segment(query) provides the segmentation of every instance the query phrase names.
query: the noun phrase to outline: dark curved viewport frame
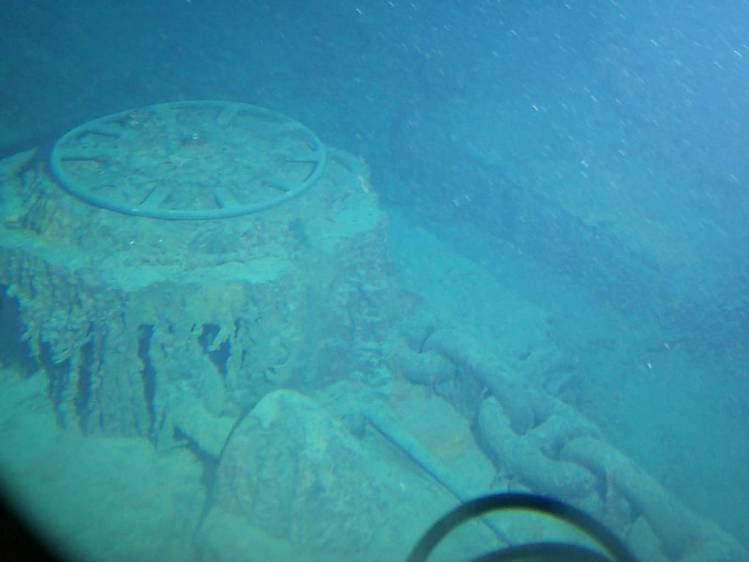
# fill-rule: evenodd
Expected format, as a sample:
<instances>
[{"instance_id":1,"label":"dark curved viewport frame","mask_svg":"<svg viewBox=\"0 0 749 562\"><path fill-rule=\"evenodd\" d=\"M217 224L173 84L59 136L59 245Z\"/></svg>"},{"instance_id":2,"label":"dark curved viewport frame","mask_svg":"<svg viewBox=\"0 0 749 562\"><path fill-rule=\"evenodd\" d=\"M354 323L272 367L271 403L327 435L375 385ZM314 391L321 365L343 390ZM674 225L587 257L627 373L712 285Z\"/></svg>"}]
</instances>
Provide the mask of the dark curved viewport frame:
<instances>
[{"instance_id":1,"label":"dark curved viewport frame","mask_svg":"<svg viewBox=\"0 0 749 562\"><path fill-rule=\"evenodd\" d=\"M535 543L505 548L475 558L472 562L514 562L544 560L552 560L556 562L607 562L638 562L621 541L604 525L580 510L558 500L537 495L517 493L506 493L483 496L464 503L452 510L435 522L419 541L409 555L407 562L425 562L438 543L457 527L468 521L493 511L508 510L524 510L536 512L554 517L578 529L591 538L607 553L609 557L590 549L575 545L555 542Z\"/></svg>"}]
</instances>

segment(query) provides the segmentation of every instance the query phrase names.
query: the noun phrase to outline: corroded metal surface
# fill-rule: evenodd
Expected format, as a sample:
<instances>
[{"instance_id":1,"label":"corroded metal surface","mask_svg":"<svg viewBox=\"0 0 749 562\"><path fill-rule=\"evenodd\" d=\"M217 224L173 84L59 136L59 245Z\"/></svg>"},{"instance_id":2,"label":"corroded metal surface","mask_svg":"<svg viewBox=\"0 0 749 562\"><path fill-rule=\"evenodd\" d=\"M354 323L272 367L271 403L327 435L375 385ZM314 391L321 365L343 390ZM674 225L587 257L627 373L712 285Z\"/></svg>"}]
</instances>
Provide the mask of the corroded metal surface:
<instances>
[{"instance_id":1,"label":"corroded metal surface","mask_svg":"<svg viewBox=\"0 0 749 562\"><path fill-rule=\"evenodd\" d=\"M327 158L326 147L313 132L294 120L271 110L246 104L221 101L189 101L160 104L122 112L95 119L71 130L56 142L50 156L51 171L62 187L82 200L99 207L127 214L162 219L217 219L243 215L264 210L301 194L316 182L324 171Z\"/></svg>"}]
</instances>

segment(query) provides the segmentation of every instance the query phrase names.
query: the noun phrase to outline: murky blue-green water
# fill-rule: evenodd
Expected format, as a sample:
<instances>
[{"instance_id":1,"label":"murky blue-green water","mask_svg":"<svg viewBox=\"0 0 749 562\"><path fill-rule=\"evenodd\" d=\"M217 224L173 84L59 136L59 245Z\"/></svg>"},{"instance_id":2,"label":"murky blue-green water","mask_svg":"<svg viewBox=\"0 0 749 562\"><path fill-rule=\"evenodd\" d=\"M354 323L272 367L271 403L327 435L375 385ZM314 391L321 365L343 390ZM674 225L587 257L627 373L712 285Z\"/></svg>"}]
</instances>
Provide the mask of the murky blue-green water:
<instances>
[{"instance_id":1,"label":"murky blue-green water","mask_svg":"<svg viewBox=\"0 0 749 562\"><path fill-rule=\"evenodd\" d=\"M718 4L456 1L271 2L186 0L114 2L6 0L0 14L0 283L1 287L0 474L6 492L68 555L87 560L174 560L291 559L308 548L347 560L403 558L428 524L462 497L404 455L398 436L379 436L368 413L386 407L407 434L442 459L471 494L511 490L553 493L554 463L582 465L593 485L562 498L592 512L632 544L652 532L652 560L686 560L699 547L683 546L660 516L689 517L691 530L717 524L724 545L735 539L749 549L749 438L749 129L749 46L744 31L749 5L737 0ZM73 199L48 163L54 142L73 127L121 111L123 116L79 138L60 158L85 168L94 199L116 184L130 208L189 208L208 192L211 206L240 205L243 186L257 182L283 200L324 159L325 171L308 190L271 209L233 219L188 223L122 215ZM513 384L551 402L534 402L534 421L510 435L552 464L524 464L488 446L477 421L481 406L493 394L509 413ZM265 107L302 123L328 147L325 155L293 125L271 123L249 140L236 131L258 126L238 113L168 115L138 108L186 100L225 100ZM596 427L596 441L619 452L649 480L641 487L581 461L571 444L588 423ZM308 424L326 428L319 440L353 453L292 454L301 445L286 434ZM293 445L268 460L254 443L272 439L258 428L279 419L302 421L276 430ZM420 505L428 505L410 529L359 532ZM540 430L550 413L569 410L576 430ZM307 489L299 458L322 462L311 472L323 482ZM271 502L262 490L295 490ZM236 482L256 470L251 486ZM191 196L169 191L190 184ZM707 535L685 533L695 545ZM366 491L351 483L372 478Z\"/></svg>"}]
</instances>

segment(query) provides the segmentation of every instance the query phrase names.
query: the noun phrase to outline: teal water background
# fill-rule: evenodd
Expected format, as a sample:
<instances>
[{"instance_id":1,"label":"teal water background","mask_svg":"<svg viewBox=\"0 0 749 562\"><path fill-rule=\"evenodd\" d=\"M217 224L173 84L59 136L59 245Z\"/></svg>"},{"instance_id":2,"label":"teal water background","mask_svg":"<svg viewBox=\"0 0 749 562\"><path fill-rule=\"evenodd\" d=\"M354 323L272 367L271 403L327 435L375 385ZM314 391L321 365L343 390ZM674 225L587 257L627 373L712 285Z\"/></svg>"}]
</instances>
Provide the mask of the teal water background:
<instances>
[{"instance_id":1,"label":"teal water background","mask_svg":"<svg viewBox=\"0 0 749 562\"><path fill-rule=\"evenodd\" d=\"M161 2L5 1L0 20L0 149L3 155L44 144L80 122L128 108L180 99L231 99L273 108L302 121L328 143L365 158L385 210L391 214L390 252L400 283L420 293L444 318L459 319L470 331L503 341L518 358L543 354L528 331L535 314L544 316L557 358L555 370L535 374L560 397L601 426L608 438L696 511L718 523L749 546L749 509L742 493L749 487L749 162L745 156L749 137L749 46L741 23L749 17L747 2L634 3L457 1L265 2L170 0ZM520 307L497 301L495 285L529 306L515 319L503 315ZM433 256L434 240L450 250L449 257ZM456 255L474 265L464 270ZM8 341L16 326L4 326Z\"/></svg>"}]
</instances>

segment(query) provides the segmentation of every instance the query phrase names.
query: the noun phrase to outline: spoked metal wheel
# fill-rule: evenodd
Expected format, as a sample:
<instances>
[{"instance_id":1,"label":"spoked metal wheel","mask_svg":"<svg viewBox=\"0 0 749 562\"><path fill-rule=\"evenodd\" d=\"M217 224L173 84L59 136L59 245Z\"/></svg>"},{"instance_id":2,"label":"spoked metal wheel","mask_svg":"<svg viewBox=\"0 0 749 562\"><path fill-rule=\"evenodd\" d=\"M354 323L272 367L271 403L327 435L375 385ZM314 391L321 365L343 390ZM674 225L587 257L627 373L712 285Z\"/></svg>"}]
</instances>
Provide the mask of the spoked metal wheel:
<instances>
[{"instance_id":1,"label":"spoked metal wheel","mask_svg":"<svg viewBox=\"0 0 749 562\"><path fill-rule=\"evenodd\" d=\"M264 210L301 194L322 175L326 162L326 148L314 133L299 123L279 113L251 105L221 101L191 101L160 104L114 114L90 121L68 132L58 140L51 151L50 162L53 175L66 191L92 205L126 214L162 219L212 219L232 217Z\"/></svg>"}]
</instances>

